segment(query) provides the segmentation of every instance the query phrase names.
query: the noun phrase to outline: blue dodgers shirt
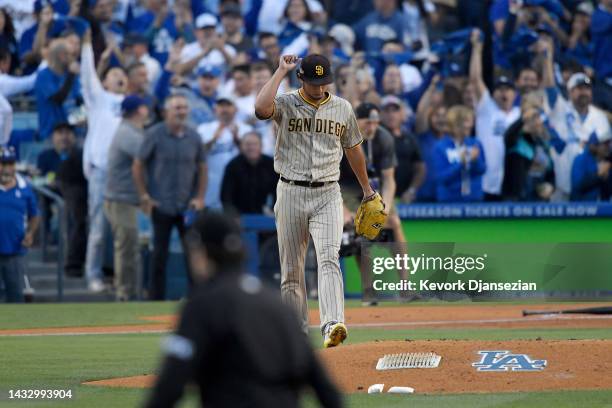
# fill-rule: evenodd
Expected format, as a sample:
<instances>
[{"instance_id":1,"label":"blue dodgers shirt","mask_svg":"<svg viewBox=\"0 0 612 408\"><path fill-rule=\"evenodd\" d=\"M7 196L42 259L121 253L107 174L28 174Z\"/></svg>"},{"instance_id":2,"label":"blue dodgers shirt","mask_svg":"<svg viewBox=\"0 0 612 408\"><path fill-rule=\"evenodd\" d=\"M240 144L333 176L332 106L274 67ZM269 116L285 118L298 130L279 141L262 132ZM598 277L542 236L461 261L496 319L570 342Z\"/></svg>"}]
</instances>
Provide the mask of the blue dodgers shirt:
<instances>
[{"instance_id":1,"label":"blue dodgers shirt","mask_svg":"<svg viewBox=\"0 0 612 408\"><path fill-rule=\"evenodd\" d=\"M482 146L478 140L472 137L465 138L463 142L463 146L457 146L451 137L447 135L441 138L434 146L433 159L433 170L437 185L436 194L438 202L475 202L483 200L482 177L486 169L485 159ZM477 160L469 163L469 168L462 164L460 157L462 149L476 147L480 150Z\"/></svg>"},{"instance_id":2,"label":"blue dodgers shirt","mask_svg":"<svg viewBox=\"0 0 612 408\"><path fill-rule=\"evenodd\" d=\"M356 35L356 49L363 50L367 53L380 52L385 42L394 39L398 40L408 46L408 38L404 26L405 21L401 12L396 11L387 18L375 11L370 13L352 27Z\"/></svg>"},{"instance_id":3,"label":"blue dodgers shirt","mask_svg":"<svg viewBox=\"0 0 612 408\"><path fill-rule=\"evenodd\" d=\"M593 66L598 77L603 79L612 77L612 12L605 10L601 4L595 11L592 16L591 23L591 35L594 53L593 54Z\"/></svg>"},{"instance_id":4,"label":"blue dodgers shirt","mask_svg":"<svg viewBox=\"0 0 612 408\"><path fill-rule=\"evenodd\" d=\"M35 195L32 189L25 179L18 175L16 186L8 190L0 186L0 255L16 255L25 253L25 249L21 244L25 235L27 220L31 217L38 215L38 209Z\"/></svg>"},{"instance_id":5,"label":"blue dodgers shirt","mask_svg":"<svg viewBox=\"0 0 612 408\"><path fill-rule=\"evenodd\" d=\"M429 131L418 136L417 139L423 160L427 169L425 179L417 193L417 200L421 202L436 202L436 190L437 188L435 174L433 170L435 166L434 159L434 149L436 144L440 139L430 131Z\"/></svg>"},{"instance_id":6,"label":"blue dodgers shirt","mask_svg":"<svg viewBox=\"0 0 612 408\"><path fill-rule=\"evenodd\" d=\"M35 84L35 92L39 117L39 131L41 139L45 139L50 136L55 125L62 122L67 122L69 113L77 107L77 100L79 97L79 78L75 78L68 95L61 105L53 102L50 98L60 90L65 80L67 80L68 74L60 75L54 72L49 68L45 68L38 73Z\"/></svg>"},{"instance_id":7,"label":"blue dodgers shirt","mask_svg":"<svg viewBox=\"0 0 612 408\"><path fill-rule=\"evenodd\" d=\"M606 183L612 187L612 180L609 176L607 180L601 179L598 175L598 165L597 158L591 154L587 146L584 151L575 158L572 164L571 177L571 190L570 201L599 201L606 198L604 192L606 189ZM611 190L608 186L607 191Z\"/></svg>"}]
</instances>

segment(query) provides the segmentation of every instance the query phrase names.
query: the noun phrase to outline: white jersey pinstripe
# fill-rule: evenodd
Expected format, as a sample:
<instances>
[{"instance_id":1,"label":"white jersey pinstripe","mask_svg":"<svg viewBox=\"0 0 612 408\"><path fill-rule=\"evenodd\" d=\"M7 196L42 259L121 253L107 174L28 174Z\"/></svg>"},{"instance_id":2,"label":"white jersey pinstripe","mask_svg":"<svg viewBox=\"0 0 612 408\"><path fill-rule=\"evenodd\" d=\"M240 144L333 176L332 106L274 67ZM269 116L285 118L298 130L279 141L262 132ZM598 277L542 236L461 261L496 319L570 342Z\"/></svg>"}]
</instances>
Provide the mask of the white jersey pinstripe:
<instances>
[{"instance_id":1,"label":"white jersey pinstripe","mask_svg":"<svg viewBox=\"0 0 612 408\"><path fill-rule=\"evenodd\" d=\"M275 171L288 180L320 182L333 182L322 187L304 187L279 181L277 188L277 201L274 209L278 236L281 265L281 291L283 300L295 308L302 321L302 327L307 333L308 323L307 299L304 272L304 263L309 237L312 236L317 254L321 329L329 322L344 322L344 289L338 254L342 236L343 218L342 199L337 181L340 175L339 165L343 155L343 150L357 146L363 142L351 104L342 98L329 94L317 105L298 90L276 97L272 117L278 126L274 163Z\"/></svg>"}]
</instances>

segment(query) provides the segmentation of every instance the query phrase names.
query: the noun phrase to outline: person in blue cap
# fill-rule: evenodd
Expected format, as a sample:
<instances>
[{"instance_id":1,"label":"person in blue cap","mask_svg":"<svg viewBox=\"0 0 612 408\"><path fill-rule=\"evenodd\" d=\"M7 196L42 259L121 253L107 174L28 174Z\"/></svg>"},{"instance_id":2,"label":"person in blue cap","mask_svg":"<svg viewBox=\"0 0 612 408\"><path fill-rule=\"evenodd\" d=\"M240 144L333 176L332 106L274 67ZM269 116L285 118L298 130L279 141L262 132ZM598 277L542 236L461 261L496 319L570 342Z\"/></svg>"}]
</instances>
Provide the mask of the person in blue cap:
<instances>
[{"instance_id":1,"label":"person in blue cap","mask_svg":"<svg viewBox=\"0 0 612 408\"><path fill-rule=\"evenodd\" d=\"M104 194L104 212L111 225L114 245L114 260L116 299L120 301L132 300L136 294L136 283L140 262L137 217L137 213L140 200L132 176L132 166L144 140L144 127L149 117L149 108L145 99L137 95L129 95L121 103L122 119L112 139L108 154L108 172Z\"/></svg>"},{"instance_id":2,"label":"person in blue cap","mask_svg":"<svg viewBox=\"0 0 612 408\"><path fill-rule=\"evenodd\" d=\"M27 248L31 246L34 240L34 235L39 223L38 211L35 194L27 181L16 173L16 156L13 147L0 147L0 276L4 285L6 302L17 303L23 302L24 264L23 257Z\"/></svg>"},{"instance_id":3,"label":"person in blue cap","mask_svg":"<svg viewBox=\"0 0 612 408\"><path fill-rule=\"evenodd\" d=\"M609 133L597 135L594 131L589 137L582 153L577 156L572 163L571 178L571 188L570 201L592 201L609 200L612 192L612 180L610 156L610 150L612 135Z\"/></svg>"}]
</instances>

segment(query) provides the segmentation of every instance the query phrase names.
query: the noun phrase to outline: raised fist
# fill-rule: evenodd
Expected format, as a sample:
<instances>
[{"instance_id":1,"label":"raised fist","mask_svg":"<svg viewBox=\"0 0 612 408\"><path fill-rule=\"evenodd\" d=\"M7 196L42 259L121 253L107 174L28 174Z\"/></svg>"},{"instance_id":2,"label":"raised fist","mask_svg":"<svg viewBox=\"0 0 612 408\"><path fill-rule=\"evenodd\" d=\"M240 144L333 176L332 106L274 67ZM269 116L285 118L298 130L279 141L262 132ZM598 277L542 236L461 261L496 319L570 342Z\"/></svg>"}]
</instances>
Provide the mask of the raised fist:
<instances>
[{"instance_id":1,"label":"raised fist","mask_svg":"<svg viewBox=\"0 0 612 408\"><path fill-rule=\"evenodd\" d=\"M279 69L281 69L285 71L286 72L290 71L296 68L299 58L295 55L285 55L280 57Z\"/></svg>"}]
</instances>

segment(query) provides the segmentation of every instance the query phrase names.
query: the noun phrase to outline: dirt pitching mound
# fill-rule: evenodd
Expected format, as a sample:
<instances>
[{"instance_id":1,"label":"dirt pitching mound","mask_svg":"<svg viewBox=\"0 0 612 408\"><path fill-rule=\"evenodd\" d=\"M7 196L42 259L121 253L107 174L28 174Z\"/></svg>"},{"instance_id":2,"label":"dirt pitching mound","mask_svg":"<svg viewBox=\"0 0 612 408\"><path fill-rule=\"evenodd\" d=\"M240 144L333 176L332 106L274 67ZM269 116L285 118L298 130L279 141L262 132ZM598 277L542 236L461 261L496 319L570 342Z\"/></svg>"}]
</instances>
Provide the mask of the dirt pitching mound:
<instances>
[{"instance_id":1,"label":"dirt pitching mound","mask_svg":"<svg viewBox=\"0 0 612 408\"><path fill-rule=\"evenodd\" d=\"M363 343L318 351L319 355L338 386L346 393L365 393L370 385L377 383L385 383L385 391L392 386L409 386L414 388L416 393L436 394L451 393L483 393L612 388L608 376L612 369L612 340L533 341L503 341L493 342L471 341L395 341ZM507 350L516 354L526 354L532 359L547 359L547 366L540 372L478 372L471 364L480 360L479 350ZM442 356L440 367L432 369L408 369L377 371L374 366L382 355L406 352L434 352ZM151 387L155 380L155 375L144 375L86 382L87 385L139 388Z\"/></svg>"},{"instance_id":2,"label":"dirt pitching mound","mask_svg":"<svg viewBox=\"0 0 612 408\"><path fill-rule=\"evenodd\" d=\"M580 340L546 341L530 340L523 341L396 341L361 343L321 351L322 358L340 388L347 393L367 392L369 386L376 383L385 383L385 391L391 386L412 386L416 393L438 394L443 393L475 393L612 388L609 377L612 367L612 340ZM477 352L482 350L507 350L515 354L526 354L533 360L547 359L547 365L541 372L480 372L471 364L480 361L481 357ZM442 357L439 367L430 369L406 369L379 371L375 369L378 359L384 355L410 352L434 352Z\"/></svg>"}]
</instances>

